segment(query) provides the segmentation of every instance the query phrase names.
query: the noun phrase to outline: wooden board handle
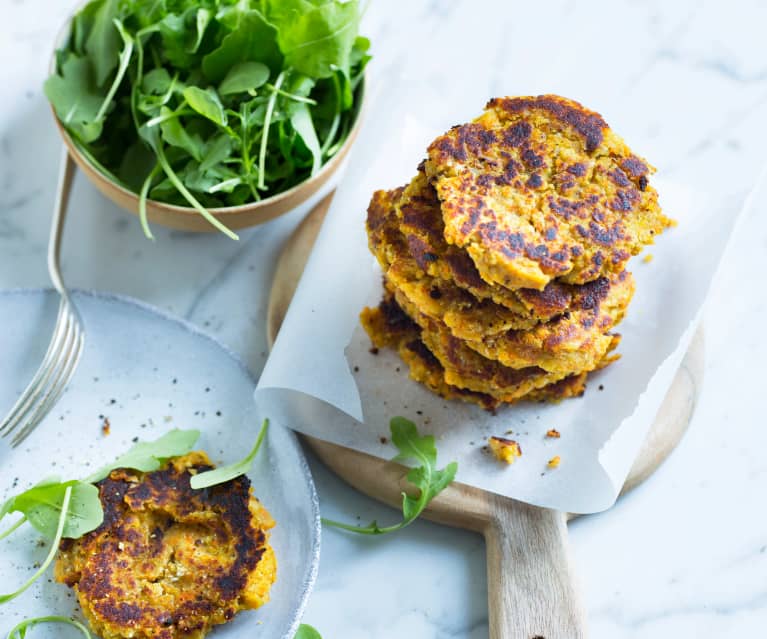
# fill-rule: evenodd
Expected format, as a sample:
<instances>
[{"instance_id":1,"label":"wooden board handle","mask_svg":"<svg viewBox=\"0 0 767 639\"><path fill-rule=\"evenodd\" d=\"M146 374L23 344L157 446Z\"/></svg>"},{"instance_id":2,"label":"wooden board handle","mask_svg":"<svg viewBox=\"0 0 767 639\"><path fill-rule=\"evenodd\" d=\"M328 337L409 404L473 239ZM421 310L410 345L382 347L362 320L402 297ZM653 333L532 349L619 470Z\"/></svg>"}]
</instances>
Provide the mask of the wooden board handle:
<instances>
[{"instance_id":1,"label":"wooden board handle","mask_svg":"<svg viewBox=\"0 0 767 639\"><path fill-rule=\"evenodd\" d=\"M490 639L583 639L586 635L586 616L580 604L568 551L566 519L564 513L532 506L505 497L491 495L491 518L484 530L487 549L489 632Z\"/></svg>"}]
</instances>

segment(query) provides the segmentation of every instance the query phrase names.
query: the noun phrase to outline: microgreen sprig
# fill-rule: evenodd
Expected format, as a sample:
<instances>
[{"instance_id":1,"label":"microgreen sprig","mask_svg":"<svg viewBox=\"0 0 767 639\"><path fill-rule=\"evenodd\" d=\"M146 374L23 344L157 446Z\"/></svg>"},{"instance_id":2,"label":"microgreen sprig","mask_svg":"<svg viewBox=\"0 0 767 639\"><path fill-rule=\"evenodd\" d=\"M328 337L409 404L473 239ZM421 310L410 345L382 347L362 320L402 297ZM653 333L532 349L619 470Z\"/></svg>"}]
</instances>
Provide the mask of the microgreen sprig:
<instances>
[{"instance_id":1,"label":"microgreen sprig","mask_svg":"<svg viewBox=\"0 0 767 639\"><path fill-rule=\"evenodd\" d=\"M454 480L458 467L457 462L452 462L442 469L437 469L437 453L433 435L421 436L413 422L402 417L394 417L390 422L391 440L399 452L393 461L408 462L416 461L419 465L410 469L406 478L418 491L418 496L411 496L404 492L402 494L402 503L403 519L399 523L382 527L375 520L366 526L357 526L323 518L323 524L352 532L369 535L378 535L394 532L407 526L419 517L428 504Z\"/></svg>"},{"instance_id":2,"label":"microgreen sprig","mask_svg":"<svg viewBox=\"0 0 767 639\"><path fill-rule=\"evenodd\" d=\"M251 451L246 457L239 461L226 466L222 466L193 476L190 481L190 485L192 489L201 489L224 483L248 473L266 435L269 423L267 418L263 422L255 443Z\"/></svg>"},{"instance_id":3,"label":"microgreen sprig","mask_svg":"<svg viewBox=\"0 0 767 639\"><path fill-rule=\"evenodd\" d=\"M67 617L55 615L50 615L26 619L15 626L7 635L7 639L25 639L28 630L37 625L45 623L60 623L67 624L77 629L85 639L91 639L92 636L85 625L74 619Z\"/></svg>"}]
</instances>

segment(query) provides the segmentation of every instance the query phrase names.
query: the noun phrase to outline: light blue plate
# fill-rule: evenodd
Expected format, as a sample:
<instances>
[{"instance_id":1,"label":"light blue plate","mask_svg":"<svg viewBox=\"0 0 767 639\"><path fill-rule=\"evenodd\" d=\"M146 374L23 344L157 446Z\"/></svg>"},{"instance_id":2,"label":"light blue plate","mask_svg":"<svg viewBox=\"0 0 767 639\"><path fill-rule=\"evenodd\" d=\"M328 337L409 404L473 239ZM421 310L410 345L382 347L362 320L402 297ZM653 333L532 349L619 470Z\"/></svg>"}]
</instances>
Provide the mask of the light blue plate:
<instances>
[{"instance_id":1,"label":"light blue plate","mask_svg":"<svg viewBox=\"0 0 767 639\"><path fill-rule=\"evenodd\" d=\"M242 457L251 449L260 426L253 402L254 381L240 361L223 346L190 325L130 299L92 292L75 292L74 299L86 325L85 353L71 384L54 409L19 449L11 450L3 439L0 445L0 495L3 499L54 473L68 479L82 477L131 446L134 439L153 440L172 428L196 428L202 432L198 445L217 463L228 463ZM271 537L278 561L278 574L269 603L256 611L244 612L212 634L221 639L292 639L316 577L319 558L320 532L319 506L311 474L294 433L273 422L250 475L255 493L277 521ZM0 413L4 414L31 378L43 355L57 315L58 297L49 290L0 292ZM0 607L0 636L4 636L19 620L30 616L77 613L75 600L68 588L48 580L49 574L19 598ZM32 565L44 559L47 549L38 546L39 536L26 526L0 544L0 591L12 591L30 575ZM36 637L62 638L76 636L60 626L41 626L34 631ZM111 432L105 436L102 427L108 418Z\"/></svg>"}]
</instances>

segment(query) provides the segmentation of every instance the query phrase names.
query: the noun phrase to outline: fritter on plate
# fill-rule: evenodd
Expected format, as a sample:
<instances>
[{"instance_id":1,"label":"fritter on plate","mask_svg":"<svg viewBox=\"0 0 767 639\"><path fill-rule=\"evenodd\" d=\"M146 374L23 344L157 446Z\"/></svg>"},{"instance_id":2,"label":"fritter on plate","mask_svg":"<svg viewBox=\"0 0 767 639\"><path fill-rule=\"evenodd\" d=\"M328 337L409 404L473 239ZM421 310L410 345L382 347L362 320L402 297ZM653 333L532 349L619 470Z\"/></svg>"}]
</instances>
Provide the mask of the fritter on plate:
<instances>
[{"instance_id":1,"label":"fritter on plate","mask_svg":"<svg viewBox=\"0 0 767 639\"><path fill-rule=\"evenodd\" d=\"M656 192L649 184L650 164L633 154L620 137L611 131L600 115L571 100L551 95L534 97L498 98L489 102L484 113L472 122L453 128L430 144L424 170L437 193L445 225L445 240L469 253L483 280L512 288L542 289L554 278L577 285L624 270L626 261L672 222L661 213Z\"/></svg>"},{"instance_id":2,"label":"fritter on plate","mask_svg":"<svg viewBox=\"0 0 767 639\"><path fill-rule=\"evenodd\" d=\"M276 559L268 540L268 530L274 526L271 516L253 495L249 480L244 476L207 489L193 490L190 486L191 475L213 467L203 452L194 452L171 460L159 470L145 473L127 469L117 469L98 484L105 519L100 527L78 539L62 541L55 569L55 579L74 588L83 613L95 632L104 639L200 639L216 625L230 621L238 611L255 608L266 602L276 574Z\"/></svg>"}]
</instances>

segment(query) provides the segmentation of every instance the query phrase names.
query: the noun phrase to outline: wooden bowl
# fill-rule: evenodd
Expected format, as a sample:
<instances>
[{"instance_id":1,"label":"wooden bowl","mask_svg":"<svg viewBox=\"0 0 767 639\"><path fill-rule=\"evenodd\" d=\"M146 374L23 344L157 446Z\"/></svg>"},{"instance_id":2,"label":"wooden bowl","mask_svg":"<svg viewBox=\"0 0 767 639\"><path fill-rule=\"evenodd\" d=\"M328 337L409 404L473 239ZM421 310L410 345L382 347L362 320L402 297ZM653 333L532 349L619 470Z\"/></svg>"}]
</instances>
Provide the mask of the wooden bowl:
<instances>
[{"instance_id":1,"label":"wooden bowl","mask_svg":"<svg viewBox=\"0 0 767 639\"><path fill-rule=\"evenodd\" d=\"M365 100L365 79L360 86L359 104L355 121L344 143L335 155L323 165L316 174L287 190L259 201L236 206L209 208L211 214L229 228L235 230L262 224L294 209L315 194L337 170L347 155L357 135L362 119ZM102 173L81 151L52 109L56 125L71 156L82 171L101 193L123 209L138 216L139 206L139 196ZM191 232L219 232L193 208L169 204L149 199L146 203L147 216L150 223ZM54 74L56 66L55 50L63 46L69 36L71 19L65 25L57 38L49 72Z\"/></svg>"}]
</instances>

